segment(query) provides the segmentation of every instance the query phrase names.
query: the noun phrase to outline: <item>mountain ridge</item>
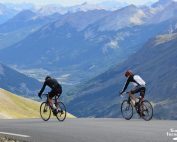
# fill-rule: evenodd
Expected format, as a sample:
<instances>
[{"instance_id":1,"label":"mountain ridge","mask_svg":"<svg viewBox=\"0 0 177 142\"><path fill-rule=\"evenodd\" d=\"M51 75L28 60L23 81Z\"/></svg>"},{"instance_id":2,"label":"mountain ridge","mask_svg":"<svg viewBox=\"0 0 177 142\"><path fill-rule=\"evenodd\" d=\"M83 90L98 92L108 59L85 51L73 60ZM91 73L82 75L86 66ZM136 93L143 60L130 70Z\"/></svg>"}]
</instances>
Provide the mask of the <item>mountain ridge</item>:
<instances>
[{"instance_id":1,"label":"mountain ridge","mask_svg":"<svg viewBox=\"0 0 177 142\"><path fill-rule=\"evenodd\" d=\"M176 33L174 33L175 38L165 41L167 42L155 44L158 37L151 40L141 49L136 53L130 57L124 62L109 70L103 74L88 82L87 82L83 88L74 93L78 94L76 98L70 102L68 106L70 106L69 110L75 114L80 117L121 117L121 113L119 108L122 100L119 96L119 92L122 88L124 81L125 83L125 79L123 76L125 69L132 69L134 73L139 73L145 80L147 84L147 89L146 98L153 101L154 104L157 104L154 109L158 111L154 111L154 117L161 119L177 119L177 116L172 113L177 106L173 103L169 103L176 98L175 94L177 86L175 85L177 81L174 76L176 75L175 72L177 68L174 60L177 56L176 48L177 40ZM171 100L163 106L157 103L164 100ZM73 103L78 101L78 104ZM174 109L170 110L171 106ZM166 36L168 39L170 35ZM168 68L170 64L171 68Z\"/></svg>"},{"instance_id":2,"label":"mountain ridge","mask_svg":"<svg viewBox=\"0 0 177 142\"><path fill-rule=\"evenodd\" d=\"M33 95L38 91L41 86L41 83L38 81L32 78L25 76L25 75L18 72L2 64L0 64L0 80L1 88L5 89L12 92L28 98L34 98L37 96Z\"/></svg>"}]
</instances>

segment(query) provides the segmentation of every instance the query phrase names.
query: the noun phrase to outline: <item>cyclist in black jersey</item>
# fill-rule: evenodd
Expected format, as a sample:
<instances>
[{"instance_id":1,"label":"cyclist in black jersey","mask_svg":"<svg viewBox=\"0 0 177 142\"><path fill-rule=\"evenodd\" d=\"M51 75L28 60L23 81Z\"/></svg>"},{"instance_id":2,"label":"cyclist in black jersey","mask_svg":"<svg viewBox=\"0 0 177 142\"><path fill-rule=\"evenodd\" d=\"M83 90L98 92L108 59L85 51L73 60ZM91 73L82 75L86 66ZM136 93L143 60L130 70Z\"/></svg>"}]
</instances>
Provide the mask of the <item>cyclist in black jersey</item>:
<instances>
[{"instance_id":1,"label":"cyclist in black jersey","mask_svg":"<svg viewBox=\"0 0 177 142\"><path fill-rule=\"evenodd\" d=\"M38 94L38 95L41 99L41 96L43 92L44 91L46 86L50 87L51 89L51 90L48 94L48 100L54 114L54 115L57 114L57 106L55 107L53 103L52 98L55 96L60 96L62 93L62 88L61 86L56 79L49 77L51 76L46 76L44 83L39 93Z\"/></svg>"},{"instance_id":2,"label":"cyclist in black jersey","mask_svg":"<svg viewBox=\"0 0 177 142\"><path fill-rule=\"evenodd\" d=\"M141 95L140 100L141 98L140 102L141 101L144 99L146 88L146 84L144 80L138 75L134 75L132 71L131 70L127 70L125 73L125 77L127 77L127 80L124 86L122 92L121 90L120 94L124 93L128 86L131 81L135 87L132 89L131 90L129 93L129 96L135 101L135 105L139 104L138 103L137 101L136 103L136 99L134 95L135 93L139 93L140 91L140 97Z\"/></svg>"}]
</instances>

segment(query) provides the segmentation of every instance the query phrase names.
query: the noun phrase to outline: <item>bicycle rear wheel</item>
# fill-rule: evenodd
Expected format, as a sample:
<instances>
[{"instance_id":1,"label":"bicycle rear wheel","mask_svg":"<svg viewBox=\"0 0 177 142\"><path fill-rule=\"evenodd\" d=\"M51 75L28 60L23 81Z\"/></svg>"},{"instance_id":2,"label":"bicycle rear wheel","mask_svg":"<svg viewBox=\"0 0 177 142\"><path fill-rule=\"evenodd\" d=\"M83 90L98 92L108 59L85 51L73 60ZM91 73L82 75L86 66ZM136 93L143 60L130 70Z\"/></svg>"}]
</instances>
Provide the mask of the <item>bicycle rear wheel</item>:
<instances>
[{"instance_id":1,"label":"bicycle rear wheel","mask_svg":"<svg viewBox=\"0 0 177 142\"><path fill-rule=\"evenodd\" d=\"M51 115L51 111L50 107L47 102L43 102L40 107L40 115L41 117L44 121L48 121L49 120Z\"/></svg>"},{"instance_id":2,"label":"bicycle rear wheel","mask_svg":"<svg viewBox=\"0 0 177 142\"><path fill-rule=\"evenodd\" d=\"M150 102L146 100L145 100L141 102L140 109L141 117L146 121L148 121L152 119L153 115L153 108Z\"/></svg>"},{"instance_id":3,"label":"bicycle rear wheel","mask_svg":"<svg viewBox=\"0 0 177 142\"><path fill-rule=\"evenodd\" d=\"M133 114L133 109L132 105L127 101L129 100L124 100L121 105L121 111L123 118L127 119L125 120L130 120L132 118Z\"/></svg>"},{"instance_id":4,"label":"bicycle rear wheel","mask_svg":"<svg viewBox=\"0 0 177 142\"><path fill-rule=\"evenodd\" d=\"M66 113L67 114L65 105L61 102L58 103L59 110L57 115L56 116L59 121L64 121L66 117Z\"/></svg>"}]
</instances>

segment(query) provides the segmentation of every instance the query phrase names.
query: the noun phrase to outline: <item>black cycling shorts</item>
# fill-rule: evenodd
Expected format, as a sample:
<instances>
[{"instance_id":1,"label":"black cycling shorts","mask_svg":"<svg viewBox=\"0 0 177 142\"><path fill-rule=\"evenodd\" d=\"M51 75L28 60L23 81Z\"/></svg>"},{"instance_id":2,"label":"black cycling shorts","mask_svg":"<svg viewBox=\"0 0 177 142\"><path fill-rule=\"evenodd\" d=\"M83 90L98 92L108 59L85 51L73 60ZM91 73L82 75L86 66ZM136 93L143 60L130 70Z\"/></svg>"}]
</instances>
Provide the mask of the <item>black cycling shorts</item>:
<instances>
[{"instance_id":1,"label":"black cycling shorts","mask_svg":"<svg viewBox=\"0 0 177 142\"><path fill-rule=\"evenodd\" d=\"M140 92L140 96L144 98L145 93L146 89L146 88L141 86L137 86L131 90L131 94L135 94Z\"/></svg>"},{"instance_id":2,"label":"black cycling shorts","mask_svg":"<svg viewBox=\"0 0 177 142\"><path fill-rule=\"evenodd\" d=\"M53 89L49 92L49 98L51 99L55 96L60 96L62 93L62 87L59 85L57 88Z\"/></svg>"}]
</instances>

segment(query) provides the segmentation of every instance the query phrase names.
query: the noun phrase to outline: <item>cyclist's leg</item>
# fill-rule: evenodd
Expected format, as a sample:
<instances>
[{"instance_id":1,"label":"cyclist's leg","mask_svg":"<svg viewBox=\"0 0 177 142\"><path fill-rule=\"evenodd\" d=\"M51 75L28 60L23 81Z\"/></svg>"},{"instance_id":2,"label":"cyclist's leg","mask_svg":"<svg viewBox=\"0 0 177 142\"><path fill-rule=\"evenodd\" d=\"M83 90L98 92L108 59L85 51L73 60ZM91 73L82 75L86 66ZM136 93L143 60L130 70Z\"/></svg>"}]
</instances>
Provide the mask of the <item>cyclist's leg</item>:
<instances>
[{"instance_id":1,"label":"cyclist's leg","mask_svg":"<svg viewBox=\"0 0 177 142\"><path fill-rule=\"evenodd\" d=\"M55 96L55 102L57 109L59 107L57 102L59 102L59 98L62 92L62 89L60 85L59 86L55 88L54 92Z\"/></svg>"},{"instance_id":2,"label":"cyclist's leg","mask_svg":"<svg viewBox=\"0 0 177 142\"><path fill-rule=\"evenodd\" d=\"M141 95L140 102L142 102L144 100L146 88L144 87L142 87L140 91L140 97Z\"/></svg>"},{"instance_id":3,"label":"cyclist's leg","mask_svg":"<svg viewBox=\"0 0 177 142\"><path fill-rule=\"evenodd\" d=\"M56 104L55 102L57 109L58 111L59 109L59 105L58 101L59 103L59 98L62 92L62 89L60 85L55 89L55 97L56 95L55 100ZM57 97L57 98L56 99L56 97Z\"/></svg>"},{"instance_id":4,"label":"cyclist's leg","mask_svg":"<svg viewBox=\"0 0 177 142\"><path fill-rule=\"evenodd\" d=\"M135 87L129 92L129 96L136 102L136 97L133 95L139 92L139 87L135 86L137 87Z\"/></svg>"},{"instance_id":5,"label":"cyclist's leg","mask_svg":"<svg viewBox=\"0 0 177 142\"><path fill-rule=\"evenodd\" d=\"M53 112L53 115L56 116L58 112L58 110L56 109L58 109L56 105L58 103L54 102L56 103L53 103L53 96L54 98L56 96L55 91L56 90L52 90L49 94L49 103ZM56 98L55 99L55 101L57 101Z\"/></svg>"},{"instance_id":6,"label":"cyclist's leg","mask_svg":"<svg viewBox=\"0 0 177 142\"><path fill-rule=\"evenodd\" d=\"M52 99L54 96L54 91L52 89L51 92L47 93L50 94L48 96L48 100L49 104L52 109L52 112L55 108L56 109L53 104L53 100Z\"/></svg>"},{"instance_id":7,"label":"cyclist's leg","mask_svg":"<svg viewBox=\"0 0 177 142\"><path fill-rule=\"evenodd\" d=\"M58 112L59 108L59 103L58 105L60 94L61 96L60 91L61 93L60 88L55 88L56 89L53 89L52 93L54 98L55 96L55 108L56 110L54 111Z\"/></svg>"},{"instance_id":8,"label":"cyclist's leg","mask_svg":"<svg viewBox=\"0 0 177 142\"><path fill-rule=\"evenodd\" d=\"M143 110L142 109L140 113L140 108L142 104L140 103L144 100L145 92L146 88L145 87L141 87L140 90L140 98L139 102L140 102L138 106L138 114L139 112L140 116L144 116ZM142 113L141 114L141 112L142 112Z\"/></svg>"},{"instance_id":9,"label":"cyclist's leg","mask_svg":"<svg viewBox=\"0 0 177 142\"><path fill-rule=\"evenodd\" d=\"M61 98L59 98L61 94L58 94L58 92L55 96L55 102L57 109L58 107L58 103L57 102L61 101L59 99Z\"/></svg>"},{"instance_id":10,"label":"cyclist's leg","mask_svg":"<svg viewBox=\"0 0 177 142\"><path fill-rule=\"evenodd\" d=\"M130 90L129 95L129 97L135 101L136 101L136 99L132 92Z\"/></svg>"}]
</instances>

